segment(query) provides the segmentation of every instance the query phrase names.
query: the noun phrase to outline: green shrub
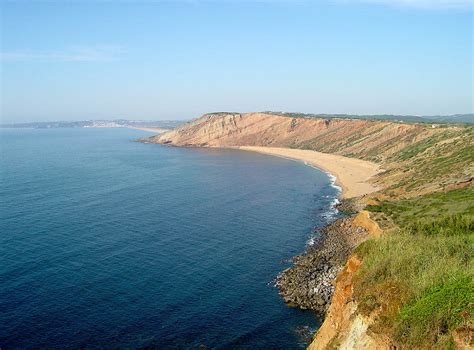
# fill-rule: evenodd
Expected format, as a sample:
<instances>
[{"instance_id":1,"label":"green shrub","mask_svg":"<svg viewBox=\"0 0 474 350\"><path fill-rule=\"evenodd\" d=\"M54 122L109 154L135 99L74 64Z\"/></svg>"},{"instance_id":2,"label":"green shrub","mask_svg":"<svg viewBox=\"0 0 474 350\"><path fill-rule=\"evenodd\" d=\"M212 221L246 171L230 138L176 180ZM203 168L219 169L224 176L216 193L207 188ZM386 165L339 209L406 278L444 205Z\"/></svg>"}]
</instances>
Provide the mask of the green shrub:
<instances>
[{"instance_id":1,"label":"green shrub","mask_svg":"<svg viewBox=\"0 0 474 350\"><path fill-rule=\"evenodd\" d=\"M474 217L470 215L457 214L453 215L444 215L438 218L432 219L428 219L424 218L409 224L406 229L413 234L438 235L452 236L453 235L466 235L474 232Z\"/></svg>"},{"instance_id":2,"label":"green shrub","mask_svg":"<svg viewBox=\"0 0 474 350\"><path fill-rule=\"evenodd\" d=\"M453 329L472 318L472 310L474 299L474 282L472 276L464 275L455 276L449 281L445 283L434 287L427 291L421 296L401 309L396 325L397 338L410 347L418 346L421 344L428 346L447 340L448 332Z\"/></svg>"},{"instance_id":3,"label":"green shrub","mask_svg":"<svg viewBox=\"0 0 474 350\"><path fill-rule=\"evenodd\" d=\"M456 214L464 214L468 215L472 218L474 215L474 190L468 187L462 189L452 190L448 192L438 192L409 199L401 200L386 201L376 205L368 205L365 209L375 213L382 213L389 217L400 227L406 227L425 219L427 222L435 220L441 216Z\"/></svg>"}]
</instances>

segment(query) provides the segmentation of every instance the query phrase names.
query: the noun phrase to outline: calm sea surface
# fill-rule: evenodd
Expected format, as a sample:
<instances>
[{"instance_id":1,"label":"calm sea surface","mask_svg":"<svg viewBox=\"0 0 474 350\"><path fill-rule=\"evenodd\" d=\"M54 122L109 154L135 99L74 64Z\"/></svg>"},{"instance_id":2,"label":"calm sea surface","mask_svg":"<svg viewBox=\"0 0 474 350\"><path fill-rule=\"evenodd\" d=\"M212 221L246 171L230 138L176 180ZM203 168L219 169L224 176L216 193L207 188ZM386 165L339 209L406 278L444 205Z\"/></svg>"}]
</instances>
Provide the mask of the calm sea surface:
<instances>
[{"instance_id":1,"label":"calm sea surface","mask_svg":"<svg viewBox=\"0 0 474 350\"><path fill-rule=\"evenodd\" d=\"M150 133L124 129L72 129L26 130L0 129L0 348L4 350L20 348L40 349L74 348L241 349L302 349L319 323L312 313L289 308L282 302L273 283L275 276L289 265L288 259L304 250L313 228L326 222L335 193L326 174L296 162L242 151L207 149L184 149L132 142Z\"/></svg>"}]
</instances>

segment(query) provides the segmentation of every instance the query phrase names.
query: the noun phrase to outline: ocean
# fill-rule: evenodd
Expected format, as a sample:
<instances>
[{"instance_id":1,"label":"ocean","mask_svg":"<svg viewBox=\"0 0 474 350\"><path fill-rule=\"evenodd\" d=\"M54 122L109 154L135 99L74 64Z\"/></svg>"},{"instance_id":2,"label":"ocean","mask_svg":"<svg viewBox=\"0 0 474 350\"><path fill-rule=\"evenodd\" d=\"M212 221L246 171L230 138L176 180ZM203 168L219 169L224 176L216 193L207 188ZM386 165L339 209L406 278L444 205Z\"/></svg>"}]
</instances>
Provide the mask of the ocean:
<instances>
[{"instance_id":1,"label":"ocean","mask_svg":"<svg viewBox=\"0 0 474 350\"><path fill-rule=\"evenodd\" d=\"M319 323L314 313L287 307L279 296L273 281L279 272L290 266L292 257L303 251L314 236L313 228L323 226L335 214L331 206L337 194L327 174L298 162L244 151L217 149L177 148L134 142L138 139L152 134L143 131L124 129L0 129L0 349L146 349L297 349L306 347Z\"/></svg>"}]
</instances>

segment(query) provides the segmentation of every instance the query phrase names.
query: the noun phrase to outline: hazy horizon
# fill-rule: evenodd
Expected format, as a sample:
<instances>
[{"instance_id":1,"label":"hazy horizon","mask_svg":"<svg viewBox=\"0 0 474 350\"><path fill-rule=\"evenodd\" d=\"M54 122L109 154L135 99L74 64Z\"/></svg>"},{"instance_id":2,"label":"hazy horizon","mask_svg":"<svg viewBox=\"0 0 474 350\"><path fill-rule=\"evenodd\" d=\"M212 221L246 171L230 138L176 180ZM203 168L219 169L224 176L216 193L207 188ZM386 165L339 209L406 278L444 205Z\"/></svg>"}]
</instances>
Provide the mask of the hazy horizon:
<instances>
[{"instance_id":1,"label":"hazy horizon","mask_svg":"<svg viewBox=\"0 0 474 350\"><path fill-rule=\"evenodd\" d=\"M203 115L197 115L192 117L179 119L178 118L172 119L151 119L129 118L114 117L106 118L71 119L69 120L63 119L39 120L12 121L6 121L0 120L0 125L40 123L56 123L54 122L63 123L83 122L90 121L113 121L122 120L134 122L185 122L201 117ZM333 115L335 116L340 115L368 117L375 117L392 116L392 114L382 114L384 113L368 115L347 114L339 113L313 113L309 112L303 114L314 115ZM459 115L465 115L474 116L474 113L455 113L457 114L433 115L395 115L393 116L408 117L415 117L426 118L429 122L431 117L449 117ZM261 111L241 112L233 111L237 113L266 113L266 112L287 114L296 113L301 113L296 111L289 112L285 111ZM215 111L211 112L205 113L202 114L219 113L234 113L232 112L222 111L220 112Z\"/></svg>"},{"instance_id":2,"label":"hazy horizon","mask_svg":"<svg viewBox=\"0 0 474 350\"><path fill-rule=\"evenodd\" d=\"M30 2L5 2L1 3L1 123L12 123L50 121L73 121L97 119L161 120L187 120L212 111L279 111L309 113L381 115L445 115L473 113L472 20L472 0L445 1L359 0L287 1L167 1L121 2L91 1L64 3Z\"/></svg>"}]
</instances>

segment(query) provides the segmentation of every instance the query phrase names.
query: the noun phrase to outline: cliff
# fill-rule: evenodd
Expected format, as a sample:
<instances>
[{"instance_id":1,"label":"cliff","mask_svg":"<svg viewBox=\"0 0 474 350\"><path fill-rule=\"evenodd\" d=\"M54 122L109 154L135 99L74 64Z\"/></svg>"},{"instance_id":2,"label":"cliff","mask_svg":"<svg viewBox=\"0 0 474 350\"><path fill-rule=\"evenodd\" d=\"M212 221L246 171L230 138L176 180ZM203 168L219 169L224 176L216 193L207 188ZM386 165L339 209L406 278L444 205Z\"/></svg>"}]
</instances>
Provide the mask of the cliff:
<instances>
[{"instance_id":1,"label":"cliff","mask_svg":"<svg viewBox=\"0 0 474 350\"><path fill-rule=\"evenodd\" d=\"M205 115L168 133L154 138L155 142L184 146L207 146L212 147L235 146L263 146L296 148L336 154L379 162L384 160L407 145L441 132L440 128L433 128L418 124L406 124L386 121L330 118L332 119L321 119L291 118L277 115L261 113L255 113L239 114L218 113Z\"/></svg>"}]
</instances>

